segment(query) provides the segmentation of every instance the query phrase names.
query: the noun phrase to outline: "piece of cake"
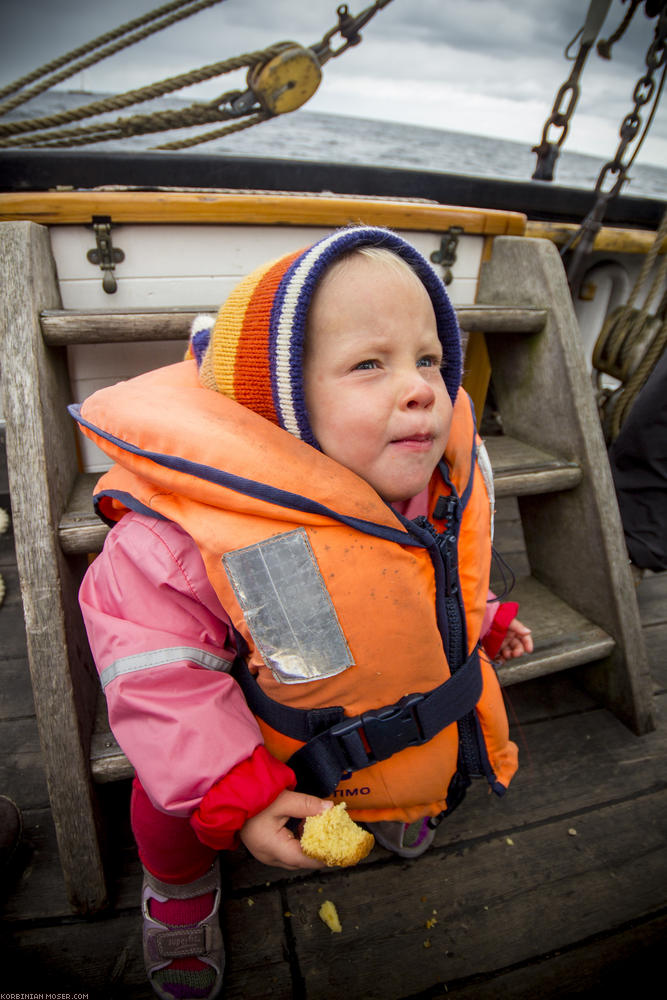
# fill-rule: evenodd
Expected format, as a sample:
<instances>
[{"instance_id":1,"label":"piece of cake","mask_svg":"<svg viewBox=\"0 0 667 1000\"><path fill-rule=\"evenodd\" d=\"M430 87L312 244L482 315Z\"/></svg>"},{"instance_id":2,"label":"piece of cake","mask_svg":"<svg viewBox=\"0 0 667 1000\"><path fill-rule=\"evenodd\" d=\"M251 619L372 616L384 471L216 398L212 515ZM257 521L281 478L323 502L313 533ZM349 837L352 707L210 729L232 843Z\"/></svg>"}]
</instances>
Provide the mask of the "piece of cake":
<instances>
[{"instance_id":1,"label":"piece of cake","mask_svg":"<svg viewBox=\"0 0 667 1000\"><path fill-rule=\"evenodd\" d=\"M331 900L325 900L317 911L320 918L329 928L334 933L342 933L342 928L335 905Z\"/></svg>"},{"instance_id":2,"label":"piece of cake","mask_svg":"<svg viewBox=\"0 0 667 1000\"><path fill-rule=\"evenodd\" d=\"M317 815L306 818L300 843L303 851L307 856L322 861L328 866L348 866L355 865L369 854L375 843L373 835L354 822L346 811L346 803L342 802Z\"/></svg>"}]
</instances>

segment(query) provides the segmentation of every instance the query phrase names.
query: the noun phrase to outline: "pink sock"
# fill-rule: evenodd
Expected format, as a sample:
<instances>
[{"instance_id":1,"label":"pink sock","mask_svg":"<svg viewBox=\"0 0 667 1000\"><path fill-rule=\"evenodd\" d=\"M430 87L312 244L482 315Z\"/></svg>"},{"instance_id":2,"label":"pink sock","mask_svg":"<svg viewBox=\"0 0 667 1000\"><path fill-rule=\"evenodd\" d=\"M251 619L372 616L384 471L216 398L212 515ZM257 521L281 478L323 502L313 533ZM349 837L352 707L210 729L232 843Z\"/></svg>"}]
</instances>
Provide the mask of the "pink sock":
<instances>
[{"instance_id":1,"label":"pink sock","mask_svg":"<svg viewBox=\"0 0 667 1000\"><path fill-rule=\"evenodd\" d=\"M189 986L187 995L192 996L201 991L201 995L205 996L212 986L215 979L215 971L208 965L193 957L174 959L167 968L156 973L155 977L165 992L170 992L176 1000L184 995L184 987ZM184 899L167 899L164 903L152 898L148 901L150 913L153 918L171 927L195 925L208 916L213 908L215 897L215 893L207 893L200 896Z\"/></svg>"}]
</instances>

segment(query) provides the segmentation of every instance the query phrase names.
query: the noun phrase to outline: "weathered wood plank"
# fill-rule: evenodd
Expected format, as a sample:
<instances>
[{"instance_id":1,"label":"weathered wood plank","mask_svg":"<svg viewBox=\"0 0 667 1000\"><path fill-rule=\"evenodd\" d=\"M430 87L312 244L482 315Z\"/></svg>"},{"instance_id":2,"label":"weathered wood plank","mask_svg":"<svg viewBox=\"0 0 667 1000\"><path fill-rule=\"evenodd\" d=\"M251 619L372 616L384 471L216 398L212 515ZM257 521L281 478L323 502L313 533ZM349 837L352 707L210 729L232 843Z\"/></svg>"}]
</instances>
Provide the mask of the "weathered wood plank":
<instances>
[{"instance_id":1,"label":"weathered wood plank","mask_svg":"<svg viewBox=\"0 0 667 1000\"><path fill-rule=\"evenodd\" d=\"M607 655L614 646L614 640L598 626L589 621L562 601L532 577L518 578L510 598L520 603L522 621L530 624L534 641L534 652L515 660L511 660L499 666L498 671L501 684L505 686L593 661Z\"/></svg>"},{"instance_id":2,"label":"weathered wood plank","mask_svg":"<svg viewBox=\"0 0 667 1000\"><path fill-rule=\"evenodd\" d=\"M601 999L614 996L634 996L638 982L658 981L663 975L665 942L667 938L667 917L661 915L559 953L549 954L540 961L533 959L517 968L508 970L485 980L474 975L465 983L448 983L446 994L438 992L431 1000L454 997L458 1000L534 1000L560 1000L564 997L584 997Z\"/></svg>"},{"instance_id":3,"label":"weathered wood plank","mask_svg":"<svg viewBox=\"0 0 667 1000\"><path fill-rule=\"evenodd\" d=\"M501 339L488 338L496 400L507 434L550 453L561 454L581 467L584 476L577 488L553 494L519 498L528 556L533 574L590 620L596 622L617 641L614 651L585 674L590 690L639 733L652 728L651 682L620 519L606 452L562 263L554 245L544 240L502 237L495 240L492 260L482 265L478 301L485 304L550 308L543 333L528 338L509 333Z\"/></svg>"},{"instance_id":4,"label":"weathered wood plank","mask_svg":"<svg viewBox=\"0 0 667 1000\"><path fill-rule=\"evenodd\" d=\"M521 686L509 692L510 718L515 719L513 703L516 698L520 723L511 726L511 737L519 746L519 770L503 798L490 795L485 781L474 782L461 806L437 828L435 847L459 845L462 850L481 839L497 836L514 836L514 832L560 818L603 808L622 797L632 799L664 785L664 761L667 757L667 697L658 698L659 729L638 739L612 714L601 708L590 709L590 699L583 693L579 699L553 699L551 718L532 708L522 712ZM240 854L230 855L232 885L238 891L285 878L285 873L278 869L269 869ZM376 847L364 864L373 864L388 853ZM545 690L541 684L532 686L535 691Z\"/></svg>"},{"instance_id":5,"label":"weathered wood plank","mask_svg":"<svg viewBox=\"0 0 667 1000\"><path fill-rule=\"evenodd\" d=\"M469 975L472 968L481 976L568 946L605 928L649 913L664 906L667 881L667 831L654 823L655 811L667 807L667 790L570 819L472 844L462 851L455 847L428 854L414 864L390 863L384 867L381 880L370 867L328 879L288 887L287 896L306 997L363 996L366 1000L408 997L425 990L446 989L447 983ZM344 930L334 936L316 916L322 898L331 898L337 906ZM639 851L636 830L643 830Z\"/></svg>"},{"instance_id":6,"label":"weathered wood plank","mask_svg":"<svg viewBox=\"0 0 667 1000\"><path fill-rule=\"evenodd\" d=\"M58 526L58 538L63 551L68 554L82 554L100 552L109 529L95 513L93 506L93 490L99 476L95 473L86 473L77 476L65 510Z\"/></svg>"},{"instance_id":7,"label":"weathered wood plank","mask_svg":"<svg viewBox=\"0 0 667 1000\"><path fill-rule=\"evenodd\" d=\"M71 907L67 898L62 870L59 861L57 841L53 819L49 808L29 809L22 793L15 800L22 806L23 840L11 887L3 906L3 919L9 924L22 920L29 922L41 919L51 920L71 916Z\"/></svg>"},{"instance_id":8,"label":"weathered wood plank","mask_svg":"<svg viewBox=\"0 0 667 1000\"><path fill-rule=\"evenodd\" d=\"M4 658L0 659L0 720L4 720L34 716L34 703L30 681L29 667L26 655ZM4 629L0 629L0 643L5 639Z\"/></svg>"},{"instance_id":9,"label":"weathered wood plank","mask_svg":"<svg viewBox=\"0 0 667 1000\"><path fill-rule=\"evenodd\" d=\"M3 950L3 959L12 974L3 977L3 990L20 988L23 994L45 989L83 993L96 998L129 998L133 1000L148 1000L155 996L148 983L143 962L139 894L137 890L136 903L131 912L120 912L111 920L89 922L79 921L35 927L15 927L9 934ZM250 898L225 900L221 908L221 922L226 941L227 961L224 996L230 1000L289 1000L292 996L292 975L286 955L283 909L278 893L264 893Z\"/></svg>"},{"instance_id":10,"label":"weathered wood plank","mask_svg":"<svg viewBox=\"0 0 667 1000\"><path fill-rule=\"evenodd\" d=\"M167 308L151 310L63 311L44 311L41 316L41 326L45 343L50 346L69 346L75 344L120 343L143 341L187 340L193 319L201 312L216 314L216 306L202 306L201 309L189 309Z\"/></svg>"},{"instance_id":11,"label":"weathered wood plank","mask_svg":"<svg viewBox=\"0 0 667 1000\"><path fill-rule=\"evenodd\" d=\"M489 436L485 442L494 473L494 486L498 497L559 491L575 487L581 480L582 475L581 470L576 463L563 459L511 437L503 436Z\"/></svg>"},{"instance_id":12,"label":"weathered wood plank","mask_svg":"<svg viewBox=\"0 0 667 1000\"><path fill-rule=\"evenodd\" d=\"M43 760L37 727L34 715L22 718L0 720L0 746L2 746L2 759L0 763L0 794L4 794L28 808L42 807L48 804L48 792L45 777Z\"/></svg>"},{"instance_id":13,"label":"weathered wood plank","mask_svg":"<svg viewBox=\"0 0 667 1000\"><path fill-rule=\"evenodd\" d=\"M0 259L3 269L0 296L2 371L12 371L12 379L4 379L3 388L7 433L7 451L17 560L20 576L35 705L62 861L74 906L93 909L104 901L105 890L95 818L94 795L87 757L97 682L88 657L87 642L77 602L77 586L82 566L65 558L55 536L77 469L75 439L66 409L69 393L64 350L46 351L38 322L40 309L60 306L55 270L47 230L29 223L0 224Z\"/></svg>"},{"instance_id":14,"label":"weathered wood plank","mask_svg":"<svg viewBox=\"0 0 667 1000\"><path fill-rule=\"evenodd\" d=\"M218 305L211 304L185 310L177 307L168 307L148 311L135 309L115 310L45 311L42 315L42 329L45 342L50 346L70 346L74 344L119 343L138 341L187 340L192 319L200 312L216 315ZM531 334L542 330L546 317L546 310L516 309L508 307L461 306L456 310L462 332L474 331L492 334L512 333Z\"/></svg>"},{"instance_id":15,"label":"weathered wood plank","mask_svg":"<svg viewBox=\"0 0 667 1000\"><path fill-rule=\"evenodd\" d=\"M216 315L217 305L204 305L199 308L180 309L175 307L149 310L130 309L122 310L44 310L41 315L41 325L44 341L49 346L69 346L75 344L116 343L164 340L187 340L192 321L199 312ZM476 306L457 308L457 315L462 330L501 334L507 332L530 334L542 330L546 317L546 309L523 309Z\"/></svg>"},{"instance_id":16,"label":"weathered wood plank","mask_svg":"<svg viewBox=\"0 0 667 1000\"><path fill-rule=\"evenodd\" d=\"M2 614L0 618L0 637L2 641L0 656L8 658L19 658L27 655L27 648L19 577L15 564L3 566L2 571L6 589L5 599L2 605Z\"/></svg>"}]
</instances>

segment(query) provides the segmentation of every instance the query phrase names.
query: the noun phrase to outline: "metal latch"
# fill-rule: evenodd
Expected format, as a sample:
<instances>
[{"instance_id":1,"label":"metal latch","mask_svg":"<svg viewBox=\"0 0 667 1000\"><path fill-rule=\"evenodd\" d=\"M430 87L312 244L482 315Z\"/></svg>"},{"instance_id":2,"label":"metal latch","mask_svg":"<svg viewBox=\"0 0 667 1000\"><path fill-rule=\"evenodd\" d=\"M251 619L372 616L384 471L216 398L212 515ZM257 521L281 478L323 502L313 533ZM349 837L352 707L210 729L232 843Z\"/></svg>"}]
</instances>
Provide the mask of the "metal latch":
<instances>
[{"instance_id":1,"label":"metal latch","mask_svg":"<svg viewBox=\"0 0 667 1000\"><path fill-rule=\"evenodd\" d=\"M441 265L444 269L443 281L445 285L449 285L453 279L452 268L457 258L458 239L464 232L463 227L457 226L453 226L442 236L439 250L433 252L430 256L432 262Z\"/></svg>"},{"instance_id":2,"label":"metal latch","mask_svg":"<svg viewBox=\"0 0 667 1000\"><path fill-rule=\"evenodd\" d=\"M114 294L117 289L117 282L113 273L116 264L124 261L125 255L123 251L113 247L111 233L112 222L110 216L92 216L92 223L96 238L96 248L88 251L87 258L92 264L100 267L103 272L103 290L108 294Z\"/></svg>"}]
</instances>

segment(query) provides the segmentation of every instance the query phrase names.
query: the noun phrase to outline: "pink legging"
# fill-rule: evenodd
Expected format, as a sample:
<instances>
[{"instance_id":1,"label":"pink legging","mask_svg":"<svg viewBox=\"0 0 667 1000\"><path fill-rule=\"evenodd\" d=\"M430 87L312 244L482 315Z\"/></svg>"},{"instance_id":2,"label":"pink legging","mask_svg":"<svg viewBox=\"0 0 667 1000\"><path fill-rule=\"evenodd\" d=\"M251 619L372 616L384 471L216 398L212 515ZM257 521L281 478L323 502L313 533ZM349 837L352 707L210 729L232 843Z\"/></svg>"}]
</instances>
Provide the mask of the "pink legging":
<instances>
[{"instance_id":1,"label":"pink legging","mask_svg":"<svg viewBox=\"0 0 667 1000\"><path fill-rule=\"evenodd\" d=\"M173 884L183 884L193 881L206 873L211 866L218 852L199 841L187 817L170 816L156 809L151 802L139 781L136 777L133 782L131 802L131 823L141 862L160 881Z\"/></svg>"}]
</instances>

